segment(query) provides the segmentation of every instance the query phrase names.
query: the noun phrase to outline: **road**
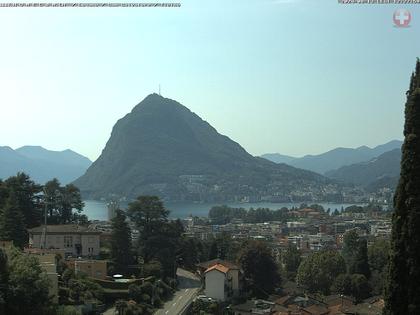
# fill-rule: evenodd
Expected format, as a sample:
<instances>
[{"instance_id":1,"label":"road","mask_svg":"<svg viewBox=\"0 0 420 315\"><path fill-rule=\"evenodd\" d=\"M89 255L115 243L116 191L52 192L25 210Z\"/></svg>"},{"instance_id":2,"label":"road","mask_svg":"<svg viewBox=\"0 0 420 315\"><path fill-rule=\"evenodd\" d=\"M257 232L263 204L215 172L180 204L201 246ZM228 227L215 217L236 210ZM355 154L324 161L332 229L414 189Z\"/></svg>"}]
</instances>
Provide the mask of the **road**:
<instances>
[{"instance_id":1,"label":"road","mask_svg":"<svg viewBox=\"0 0 420 315\"><path fill-rule=\"evenodd\" d=\"M177 269L178 283L179 281L178 290L174 294L173 298L169 301L164 304L163 308L158 310L154 315L177 315L181 313L184 309L193 299L201 288L201 283L199 278L192 273L189 272L180 268Z\"/></svg>"}]
</instances>

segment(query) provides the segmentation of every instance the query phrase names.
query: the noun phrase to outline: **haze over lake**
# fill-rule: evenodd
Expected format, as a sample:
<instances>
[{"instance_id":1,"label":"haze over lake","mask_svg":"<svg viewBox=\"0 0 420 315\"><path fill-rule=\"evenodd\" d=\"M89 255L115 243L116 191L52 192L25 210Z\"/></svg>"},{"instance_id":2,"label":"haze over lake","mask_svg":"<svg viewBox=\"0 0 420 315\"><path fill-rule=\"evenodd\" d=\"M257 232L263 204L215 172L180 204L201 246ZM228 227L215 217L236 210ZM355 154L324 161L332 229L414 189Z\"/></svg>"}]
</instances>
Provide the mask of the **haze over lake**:
<instances>
[{"instance_id":1,"label":"haze over lake","mask_svg":"<svg viewBox=\"0 0 420 315\"><path fill-rule=\"evenodd\" d=\"M189 203L165 203L165 207L170 210L169 218L179 218L181 219L186 218L191 215L202 217L207 217L210 209L214 206L220 205L220 203L205 203L201 204ZM89 220L108 220L108 211L106 202L93 200L84 200L85 205L83 213L88 216ZM290 208L293 207L297 207L301 205L301 203L272 203L260 202L258 203L227 203L228 206L233 207L249 209L250 208L268 208L274 210L284 207ZM326 209L330 208L332 212L336 209L340 211L342 207L345 208L353 204L331 203L318 203ZM123 209L127 208L127 204L120 204Z\"/></svg>"}]
</instances>

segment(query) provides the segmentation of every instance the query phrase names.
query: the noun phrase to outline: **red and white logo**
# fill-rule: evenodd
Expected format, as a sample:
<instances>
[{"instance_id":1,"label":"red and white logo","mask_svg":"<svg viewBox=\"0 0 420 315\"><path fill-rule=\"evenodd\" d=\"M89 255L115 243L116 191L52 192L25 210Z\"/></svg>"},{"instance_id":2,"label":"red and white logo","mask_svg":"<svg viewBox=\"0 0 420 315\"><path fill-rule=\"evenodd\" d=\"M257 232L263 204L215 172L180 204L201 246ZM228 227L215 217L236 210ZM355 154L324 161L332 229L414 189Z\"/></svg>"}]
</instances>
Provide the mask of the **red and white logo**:
<instances>
[{"instance_id":1,"label":"red and white logo","mask_svg":"<svg viewBox=\"0 0 420 315\"><path fill-rule=\"evenodd\" d=\"M404 9L399 9L394 12L393 17L394 24L398 27L408 27L411 21L411 14L408 10Z\"/></svg>"}]
</instances>

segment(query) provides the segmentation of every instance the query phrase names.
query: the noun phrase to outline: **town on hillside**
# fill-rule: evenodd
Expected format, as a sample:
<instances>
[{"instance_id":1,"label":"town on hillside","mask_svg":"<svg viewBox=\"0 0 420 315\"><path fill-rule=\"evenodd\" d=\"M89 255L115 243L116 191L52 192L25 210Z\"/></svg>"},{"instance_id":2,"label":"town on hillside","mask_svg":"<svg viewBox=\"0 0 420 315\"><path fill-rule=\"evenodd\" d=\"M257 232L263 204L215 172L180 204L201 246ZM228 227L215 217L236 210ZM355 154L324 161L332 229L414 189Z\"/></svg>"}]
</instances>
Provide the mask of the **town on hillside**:
<instances>
[{"instance_id":1,"label":"town on hillside","mask_svg":"<svg viewBox=\"0 0 420 315\"><path fill-rule=\"evenodd\" d=\"M58 181L50 181L42 189L25 174L21 173L2 182L1 190L6 198L3 206L0 245L7 278L24 280L25 274L20 268L38 268L30 273L32 283L10 283L10 289L28 293L27 303L10 304L20 296L6 296L1 305L4 314L27 312L35 314L165 314L222 314L331 315L380 314L384 304L383 297L392 226L391 211L378 205L354 206L332 211L316 204L273 210L263 208L249 209L214 206L207 217L190 216L184 219L168 219L169 212L157 196L140 196L125 209L121 209L118 202L109 202L108 221L89 221L82 213L83 204L79 190L71 185L61 186ZM28 206L22 213L20 204ZM29 302L37 296L37 304Z\"/></svg>"}]
</instances>

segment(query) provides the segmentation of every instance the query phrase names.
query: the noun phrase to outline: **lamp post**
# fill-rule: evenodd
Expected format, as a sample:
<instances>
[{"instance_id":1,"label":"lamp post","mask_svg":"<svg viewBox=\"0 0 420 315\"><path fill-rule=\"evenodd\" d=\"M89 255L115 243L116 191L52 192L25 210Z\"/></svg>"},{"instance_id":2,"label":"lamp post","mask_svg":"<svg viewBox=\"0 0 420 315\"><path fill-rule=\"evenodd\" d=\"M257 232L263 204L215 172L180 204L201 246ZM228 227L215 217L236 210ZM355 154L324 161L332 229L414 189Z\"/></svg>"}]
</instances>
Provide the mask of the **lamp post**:
<instances>
[{"instance_id":1,"label":"lamp post","mask_svg":"<svg viewBox=\"0 0 420 315\"><path fill-rule=\"evenodd\" d=\"M46 249L46 245L47 223L47 219L48 203L47 199L49 198L46 190L44 186L43 192L44 196L44 227L42 232L41 241L41 248Z\"/></svg>"}]
</instances>

